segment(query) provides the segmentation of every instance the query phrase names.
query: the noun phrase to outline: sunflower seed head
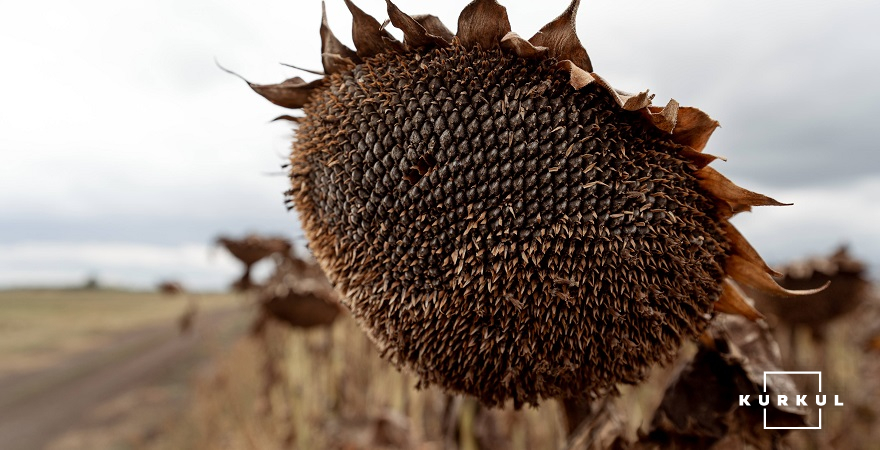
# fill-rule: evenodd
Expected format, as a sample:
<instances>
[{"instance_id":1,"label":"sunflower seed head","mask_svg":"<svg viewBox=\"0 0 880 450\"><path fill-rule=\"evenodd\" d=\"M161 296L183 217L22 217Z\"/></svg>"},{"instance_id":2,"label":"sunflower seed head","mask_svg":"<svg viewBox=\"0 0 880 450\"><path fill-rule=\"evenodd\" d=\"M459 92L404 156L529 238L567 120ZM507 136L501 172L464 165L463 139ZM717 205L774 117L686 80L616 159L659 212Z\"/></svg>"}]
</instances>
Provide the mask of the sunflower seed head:
<instances>
[{"instance_id":1,"label":"sunflower seed head","mask_svg":"<svg viewBox=\"0 0 880 450\"><path fill-rule=\"evenodd\" d=\"M716 309L760 318L740 291L731 289L726 275L767 288L768 267L726 219L755 205L780 203L740 188L707 166L716 158L701 152L718 124L703 112L671 101L665 108L653 107L648 92L631 94L617 90L592 71L590 59L573 30L578 1L528 41L511 32L505 9L494 0L475 0L462 11L455 37L434 16L409 16L387 1L391 23L405 31L403 43L384 35L380 23L346 0L354 18L355 55L338 43L322 21L323 50L348 64L335 65L324 80L251 86L274 103L308 92L290 159L291 196L315 256L340 293L344 303L390 361L413 369L424 383L474 395L487 404L537 402L541 397L577 397L614 392L616 382L637 383L652 365L674 357L682 341L702 334Z\"/></svg>"}]
</instances>

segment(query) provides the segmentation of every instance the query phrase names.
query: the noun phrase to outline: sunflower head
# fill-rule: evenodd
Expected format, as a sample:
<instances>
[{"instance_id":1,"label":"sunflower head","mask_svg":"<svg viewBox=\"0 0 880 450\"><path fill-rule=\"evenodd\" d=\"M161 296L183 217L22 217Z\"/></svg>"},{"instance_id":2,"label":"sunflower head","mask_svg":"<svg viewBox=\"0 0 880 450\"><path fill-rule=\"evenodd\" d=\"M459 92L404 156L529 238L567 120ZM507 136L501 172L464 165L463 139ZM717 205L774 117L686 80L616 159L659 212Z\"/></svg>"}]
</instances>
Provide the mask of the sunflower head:
<instances>
[{"instance_id":1,"label":"sunflower head","mask_svg":"<svg viewBox=\"0 0 880 450\"><path fill-rule=\"evenodd\" d=\"M239 291L246 291L255 286L250 276L251 267L258 262L274 254L287 255L292 249L292 245L287 239L280 237L262 236L251 234L239 239L223 236L219 236L216 240L216 244L224 247L230 254L244 264L244 273L238 280L233 283L232 288Z\"/></svg>"},{"instance_id":2,"label":"sunflower head","mask_svg":"<svg viewBox=\"0 0 880 450\"><path fill-rule=\"evenodd\" d=\"M493 0L474 0L462 10L455 35L433 15L409 16L387 0L389 23L403 31L404 41L398 41L376 20L346 0L353 17L353 51L333 35L324 16L320 28L325 77L309 82L295 77L274 85L249 84L258 93L278 105L304 111L299 117L284 116L298 124L290 162L290 195L316 258L357 320L390 361L413 370L423 382L474 395L487 404L537 402L540 398L600 395L613 390L616 383L638 383L653 364L671 359L683 341L701 334L716 311L758 316L733 281L786 294L770 277L771 270L727 219L756 205L780 205L774 199L740 188L708 165L717 158L702 152L718 123L700 110L671 101L664 107L652 106L648 91L634 94L615 89L596 73L574 30L578 0L528 40L511 31L505 8Z\"/></svg>"},{"instance_id":3,"label":"sunflower head","mask_svg":"<svg viewBox=\"0 0 880 450\"><path fill-rule=\"evenodd\" d=\"M290 254L277 257L275 271L257 293L257 302L265 314L294 328L329 327L342 312L337 295L321 270L314 264Z\"/></svg>"}]
</instances>

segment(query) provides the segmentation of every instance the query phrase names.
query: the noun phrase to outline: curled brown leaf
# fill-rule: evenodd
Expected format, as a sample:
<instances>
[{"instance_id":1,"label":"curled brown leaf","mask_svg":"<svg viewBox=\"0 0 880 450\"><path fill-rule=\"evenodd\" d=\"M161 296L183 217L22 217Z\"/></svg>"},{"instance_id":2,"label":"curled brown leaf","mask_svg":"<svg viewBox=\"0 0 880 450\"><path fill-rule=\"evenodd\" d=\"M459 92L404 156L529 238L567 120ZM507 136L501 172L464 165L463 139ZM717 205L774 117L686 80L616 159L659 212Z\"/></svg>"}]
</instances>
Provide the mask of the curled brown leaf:
<instances>
[{"instance_id":1,"label":"curled brown leaf","mask_svg":"<svg viewBox=\"0 0 880 450\"><path fill-rule=\"evenodd\" d=\"M434 35L428 32L422 24L412 17L403 12L395 5L390 0L386 0L389 17L392 24L404 32L404 44L410 48L437 47L443 47L449 45L449 41L445 40L443 37Z\"/></svg>"},{"instance_id":2,"label":"curled brown leaf","mask_svg":"<svg viewBox=\"0 0 880 450\"><path fill-rule=\"evenodd\" d=\"M457 35L462 45L467 48L478 47L485 49L490 49L498 47L502 39L511 29L506 9L494 0L474 0L463 9L459 17Z\"/></svg>"},{"instance_id":3,"label":"curled brown leaf","mask_svg":"<svg viewBox=\"0 0 880 450\"><path fill-rule=\"evenodd\" d=\"M329 27L327 19L325 3L322 0L322 19L320 29L322 61L324 67L324 71L329 74L338 73L348 69L345 61L353 62L352 64L361 62L356 52L350 49L338 40Z\"/></svg>"},{"instance_id":4,"label":"curled brown leaf","mask_svg":"<svg viewBox=\"0 0 880 450\"><path fill-rule=\"evenodd\" d=\"M725 271L729 276L742 285L773 295L784 297L801 296L816 294L828 287L829 283L815 289L795 290L788 290L778 285L763 268L748 260L738 255L729 255L725 265Z\"/></svg>"},{"instance_id":5,"label":"curled brown leaf","mask_svg":"<svg viewBox=\"0 0 880 450\"><path fill-rule=\"evenodd\" d=\"M532 45L530 42L524 39L514 32L511 31L501 39L501 47L506 50L510 51L520 57L530 59L545 58L547 54L548 50L546 47L540 47Z\"/></svg>"},{"instance_id":6,"label":"curled brown leaf","mask_svg":"<svg viewBox=\"0 0 880 450\"><path fill-rule=\"evenodd\" d=\"M716 197L728 203L734 213L748 211L753 206L790 206L791 204L783 203L771 198L745 189L740 187L711 167L704 167L695 173L699 184L702 188L708 191Z\"/></svg>"},{"instance_id":7,"label":"curled brown leaf","mask_svg":"<svg viewBox=\"0 0 880 450\"><path fill-rule=\"evenodd\" d=\"M388 31L384 30L381 24L374 18L359 8L350 0L344 0L353 17L352 28L352 36L356 49L357 55L362 58L366 58L372 56L383 53L394 52L402 53L404 50L403 45L392 36Z\"/></svg>"},{"instance_id":8,"label":"curled brown leaf","mask_svg":"<svg viewBox=\"0 0 880 450\"><path fill-rule=\"evenodd\" d=\"M714 131L719 125L719 123L697 108L689 107L679 107L677 117L676 125L672 132L674 142L690 147L697 151L702 151Z\"/></svg>"},{"instance_id":9,"label":"curled brown leaf","mask_svg":"<svg viewBox=\"0 0 880 450\"><path fill-rule=\"evenodd\" d=\"M587 72L593 72L592 64L587 52L582 45L576 33L575 20L580 0L573 0L567 9L558 17L546 25L528 41L537 46L548 47L550 56L560 60L569 60Z\"/></svg>"}]
</instances>

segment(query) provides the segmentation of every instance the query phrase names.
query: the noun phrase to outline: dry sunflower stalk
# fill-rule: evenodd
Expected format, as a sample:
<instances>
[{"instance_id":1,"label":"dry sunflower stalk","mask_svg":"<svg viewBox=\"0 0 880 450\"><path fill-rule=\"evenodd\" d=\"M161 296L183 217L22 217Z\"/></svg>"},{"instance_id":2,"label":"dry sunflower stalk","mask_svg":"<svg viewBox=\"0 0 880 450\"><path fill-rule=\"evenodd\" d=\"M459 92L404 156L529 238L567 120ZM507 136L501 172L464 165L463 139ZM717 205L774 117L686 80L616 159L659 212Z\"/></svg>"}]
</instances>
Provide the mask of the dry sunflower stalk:
<instances>
[{"instance_id":1,"label":"dry sunflower stalk","mask_svg":"<svg viewBox=\"0 0 880 450\"><path fill-rule=\"evenodd\" d=\"M324 16L320 28L325 77L308 83L296 77L275 85L248 85L274 104L303 111L303 117L281 116L298 124L289 167L292 188L289 192L315 256L355 318L390 361L413 370L423 382L474 395L488 405L537 403L540 398L604 395L618 383L638 383L653 364L671 359L683 341L701 334L716 311L759 317L732 281L787 295L771 278L772 271L727 219L756 205L781 205L771 198L740 188L708 165L716 158L702 151L718 123L700 110L671 101L664 107L652 106L649 93L629 94L613 88L596 73L574 30L578 1L528 40L511 31L505 8L494 0L474 0L461 11L455 35L434 16L409 16L387 0L390 23L404 32L399 42L377 20L346 0L353 17L353 51L333 35Z\"/></svg>"},{"instance_id":2,"label":"dry sunflower stalk","mask_svg":"<svg viewBox=\"0 0 880 450\"><path fill-rule=\"evenodd\" d=\"M780 351L765 323L750 322L741 317L725 317L714 321L702 341L698 352L667 388L664 398L653 418L649 433L641 438L632 448L641 450L671 448L684 450L691 449L725 450L746 448L768 450L788 448L782 439L790 431L773 427L808 427L807 407L770 404L766 409L757 405L737 406L738 395L786 395L792 399L799 393L793 380L786 374L777 374L765 380L765 371L780 371L781 361Z\"/></svg>"}]
</instances>

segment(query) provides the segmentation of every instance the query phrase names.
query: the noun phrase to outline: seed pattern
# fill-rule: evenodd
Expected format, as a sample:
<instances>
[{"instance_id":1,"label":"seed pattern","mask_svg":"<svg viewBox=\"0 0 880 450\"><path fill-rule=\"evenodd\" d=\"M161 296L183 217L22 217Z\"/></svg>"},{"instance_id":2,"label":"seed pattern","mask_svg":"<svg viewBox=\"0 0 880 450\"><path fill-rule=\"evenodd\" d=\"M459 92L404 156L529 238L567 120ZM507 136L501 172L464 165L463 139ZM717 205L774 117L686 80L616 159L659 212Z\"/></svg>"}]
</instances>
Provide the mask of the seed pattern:
<instances>
[{"instance_id":1,"label":"seed pattern","mask_svg":"<svg viewBox=\"0 0 880 450\"><path fill-rule=\"evenodd\" d=\"M379 55L347 73L331 77L328 86L305 109L292 159L293 198L314 220L305 226L322 230L313 248L355 315L366 325L392 360L408 363L428 383L453 378L452 389L471 392L490 403L501 402L509 391L516 401L536 402L538 397L606 390L616 381L638 381L649 364L670 357L683 338L695 335L705 326L705 318L720 293L726 244L714 218L712 203L697 185L690 163L677 155L677 145L646 123L638 113L614 108L613 99L597 85L575 91L551 60L533 61L508 57L500 51L471 51L451 46L414 59L401 55Z\"/></svg>"}]
</instances>

